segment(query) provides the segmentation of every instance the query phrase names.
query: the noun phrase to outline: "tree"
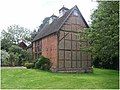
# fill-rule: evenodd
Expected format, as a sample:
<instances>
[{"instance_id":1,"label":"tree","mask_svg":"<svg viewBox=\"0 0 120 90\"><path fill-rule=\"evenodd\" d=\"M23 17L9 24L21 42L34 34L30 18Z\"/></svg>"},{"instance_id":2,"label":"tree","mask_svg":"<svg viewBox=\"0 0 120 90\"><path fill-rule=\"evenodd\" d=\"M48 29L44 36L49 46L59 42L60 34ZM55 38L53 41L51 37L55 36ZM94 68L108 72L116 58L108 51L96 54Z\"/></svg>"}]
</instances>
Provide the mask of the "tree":
<instances>
[{"instance_id":1,"label":"tree","mask_svg":"<svg viewBox=\"0 0 120 90\"><path fill-rule=\"evenodd\" d=\"M25 40L23 41L27 42L29 41L25 39L30 37L30 33L31 33L29 29L22 27L18 25L12 25L8 27L6 31L4 29L1 33L2 37L2 39L11 41L13 43L18 44L21 40Z\"/></svg>"},{"instance_id":2,"label":"tree","mask_svg":"<svg viewBox=\"0 0 120 90\"><path fill-rule=\"evenodd\" d=\"M92 23L89 29L85 30L87 31L86 34L87 37L90 41L91 45L90 49L92 53L94 60L98 62L100 64L97 64L102 66L100 67L107 68L118 69L118 64L119 60L118 57L119 37L119 2L117 1L108 2L110 1L104 1L106 2L99 2L98 9L95 10L91 17L92 21Z\"/></svg>"},{"instance_id":3,"label":"tree","mask_svg":"<svg viewBox=\"0 0 120 90\"><path fill-rule=\"evenodd\" d=\"M12 41L11 41L8 39L3 38L1 41L1 48L2 50L6 50L8 53L8 50L12 45L13 44Z\"/></svg>"},{"instance_id":4,"label":"tree","mask_svg":"<svg viewBox=\"0 0 120 90\"><path fill-rule=\"evenodd\" d=\"M18 25L11 25L13 26L9 26L7 30L2 30L1 35L1 49L3 49L7 51L8 53L8 49L13 45L14 45L18 44L21 40L27 43L29 43L31 41L31 37L30 32L31 34L30 30L27 29Z\"/></svg>"}]
</instances>

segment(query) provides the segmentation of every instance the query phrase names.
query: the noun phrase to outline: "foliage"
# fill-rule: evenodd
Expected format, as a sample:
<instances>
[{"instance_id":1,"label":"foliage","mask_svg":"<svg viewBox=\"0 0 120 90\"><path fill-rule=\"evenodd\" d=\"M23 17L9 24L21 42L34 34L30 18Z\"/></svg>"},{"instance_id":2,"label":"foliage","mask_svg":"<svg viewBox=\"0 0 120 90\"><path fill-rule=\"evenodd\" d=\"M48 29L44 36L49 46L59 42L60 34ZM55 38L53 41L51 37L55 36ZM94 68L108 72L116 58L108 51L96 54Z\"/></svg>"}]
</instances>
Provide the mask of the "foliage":
<instances>
[{"instance_id":1,"label":"foliage","mask_svg":"<svg viewBox=\"0 0 120 90\"><path fill-rule=\"evenodd\" d=\"M12 66L19 65L21 65L22 61L20 58L21 56L22 48L20 48L20 47L16 45L12 45L9 49L10 57L11 58L9 58Z\"/></svg>"},{"instance_id":2,"label":"foliage","mask_svg":"<svg viewBox=\"0 0 120 90\"><path fill-rule=\"evenodd\" d=\"M2 68L1 72L1 88L4 89L23 89L27 88L28 89L61 89L118 89L119 87L119 75L118 71L112 70L100 69L94 68L93 73L83 73L85 74L77 73L54 73L32 69L30 70L22 68L17 69L9 68Z\"/></svg>"},{"instance_id":3,"label":"foliage","mask_svg":"<svg viewBox=\"0 0 120 90\"><path fill-rule=\"evenodd\" d=\"M18 65L23 65L25 61L31 61L32 59L32 57L31 52L26 52L28 51L24 50L18 46L18 43L22 40L25 42L29 43L29 41L31 41L30 37L31 39L30 32L31 34L30 30L27 29L18 25L11 25L13 26L9 26L7 30L2 30L1 35L1 48L2 50L6 50L10 55L10 57L8 59L9 64L13 66Z\"/></svg>"},{"instance_id":4,"label":"foliage","mask_svg":"<svg viewBox=\"0 0 120 90\"><path fill-rule=\"evenodd\" d=\"M1 61L2 65L9 66L14 66L18 65L19 58L19 54L17 53L9 52L9 53L3 50L1 50L1 54L2 58L1 56L2 62Z\"/></svg>"},{"instance_id":5,"label":"foliage","mask_svg":"<svg viewBox=\"0 0 120 90\"><path fill-rule=\"evenodd\" d=\"M34 68L34 63L25 63L25 65L24 65L27 69Z\"/></svg>"},{"instance_id":6,"label":"foliage","mask_svg":"<svg viewBox=\"0 0 120 90\"><path fill-rule=\"evenodd\" d=\"M49 70L51 66L50 60L49 59L44 57L45 56L41 56L41 57L37 59L35 64L35 68L43 70Z\"/></svg>"},{"instance_id":7,"label":"foliage","mask_svg":"<svg viewBox=\"0 0 120 90\"><path fill-rule=\"evenodd\" d=\"M29 61L27 62L32 62L32 52L26 51L27 50L22 50L21 54L22 54L20 58L21 58L23 62Z\"/></svg>"},{"instance_id":8,"label":"foliage","mask_svg":"<svg viewBox=\"0 0 120 90\"><path fill-rule=\"evenodd\" d=\"M11 41L8 39L3 38L1 41L1 48L2 50L6 50L8 53L8 50L12 45L13 44L12 41Z\"/></svg>"},{"instance_id":9,"label":"foliage","mask_svg":"<svg viewBox=\"0 0 120 90\"><path fill-rule=\"evenodd\" d=\"M16 66L19 66L24 65L25 62L31 62L32 60L32 53L25 50L24 50L18 46L17 45L13 45L9 48L9 52L7 52L3 50L1 52L2 59L1 57L2 61L1 64L2 62L2 65Z\"/></svg>"},{"instance_id":10,"label":"foliage","mask_svg":"<svg viewBox=\"0 0 120 90\"><path fill-rule=\"evenodd\" d=\"M10 66L15 66L19 65L18 60L19 62L19 54L17 53L10 52L10 55L9 60Z\"/></svg>"},{"instance_id":11,"label":"foliage","mask_svg":"<svg viewBox=\"0 0 120 90\"><path fill-rule=\"evenodd\" d=\"M20 54L22 50L22 48L16 45L13 45L9 48L9 52L19 53Z\"/></svg>"},{"instance_id":12,"label":"foliage","mask_svg":"<svg viewBox=\"0 0 120 90\"><path fill-rule=\"evenodd\" d=\"M30 61L28 62L32 61L32 54L29 52L25 50L24 50L18 46L17 45L13 45L9 48L9 52L11 55L10 61L14 63L15 61L17 66L18 64L19 66L22 65L27 61ZM17 59L16 60L16 58L17 58ZM12 65L13 65L13 64L12 63Z\"/></svg>"},{"instance_id":13,"label":"foliage","mask_svg":"<svg viewBox=\"0 0 120 90\"><path fill-rule=\"evenodd\" d=\"M114 69L118 69L118 66L116 64L120 63L118 62L120 61L116 59L118 58L114 58L111 60L102 60L98 58L94 58L93 65L98 68L103 68Z\"/></svg>"},{"instance_id":14,"label":"foliage","mask_svg":"<svg viewBox=\"0 0 120 90\"><path fill-rule=\"evenodd\" d=\"M1 50L1 64L4 65L9 65L9 57L10 57L9 53L4 50Z\"/></svg>"},{"instance_id":15,"label":"foliage","mask_svg":"<svg viewBox=\"0 0 120 90\"><path fill-rule=\"evenodd\" d=\"M91 17L92 21L92 23L89 29L87 29L85 33L86 33L87 39L91 40L90 41L91 47L89 48L92 54L94 59L95 59L94 63L97 63L98 62L97 66L98 65L100 65L99 62L100 64L101 62L101 66L99 67L114 69L118 69L118 56L119 34L119 2L117 1L111 2L108 1L104 2L99 2L99 4L98 9L95 10ZM114 67L115 66L117 67Z\"/></svg>"},{"instance_id":16,"label":"foliage","mask_svg":"<svg viewBox=\"0 0 120 90\"><path fill-rule=\"evenodd\" d=\"M8 27L7 30L3 30L1 33L2 39L4 39L16 44L18 44L21 40L25 40L23 41L27 42L29 41L25 39L30 37L30 33L31 33L29 29L22 27L18 25L12 25Z\"/></svg>"}]
</instances>

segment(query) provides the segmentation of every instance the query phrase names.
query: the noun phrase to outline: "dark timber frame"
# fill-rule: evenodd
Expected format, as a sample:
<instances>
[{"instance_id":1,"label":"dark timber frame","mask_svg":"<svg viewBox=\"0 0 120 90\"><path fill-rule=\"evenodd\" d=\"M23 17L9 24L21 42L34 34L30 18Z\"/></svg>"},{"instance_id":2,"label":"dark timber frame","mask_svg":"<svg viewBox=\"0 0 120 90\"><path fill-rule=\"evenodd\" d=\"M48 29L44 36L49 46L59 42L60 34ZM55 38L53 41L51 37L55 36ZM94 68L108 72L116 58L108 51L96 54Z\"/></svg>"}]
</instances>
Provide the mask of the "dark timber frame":
<instances>
[{"instance_id":1,"label":"dark timber frame","mask_svg":"<svg viewBox=\"0 0 120 90\"><path fill-rule=\"evenodd\" d=\"M32 49L34 53L33 53L35 58L39 58L38 57L40 54L44 56L45 56L50 59L53 64L51 65L53 66L52 69L54 71L76 71L74 70L79 71L91 70L91 57L89 53L81 49L82 47L87 48L89 45L88 41L86 40L81 39L82 35L84 31L84 28L88 28L88 26L86 22L80 12L76 5L74 7L67 11L63 16L58 19L54 21L49 25L42 29L36 36L33 41L33 45ZM74 14L74 11L77 11L78 13L78 15Z\"/></svg>"},{"instance_id":2,"label":"dark timber frame","mask_svg":"<svg viewBox=\"0 0 120 90\"><path fill-rule=\"evenodd\" d=\"M70 26L69 30L66 29L66 27L62 27L59 32L58 43L59 47L58 45L58 68L60 69L64 69L64 70L68 68L83 68L92 66L88 64L90 63L89 59L88 55L87 55L84 57L84 55L83 57L84 53L88 54L87 53L81 50L82 49L77 49L79 48L78 44L79 45L78 43L80 43L80 47L84 46L82 45L84 42L85 46L88 46L88 41L84 40L84 41L77 37L77 33L78 34L82 33L81 34L83 33L82 29L81 31L80 28L84 28L82 25L81 27L79 23L78 25L76 20L74 24L70 24L72 23L71 21L69 25L69 23L65 23L64 25L66 25ZM69 43L70 46L67 46L71 48L66 48L67 44L66 46L66 42L70 42ZM62 54L63 58L62 59L60 58L59 57L61 51L63 55ZM60 43L63 42L62 44L62 48L60 48ZM60 66L60 61L62 62L63 66ZM79 17L73 16L70 17L78 18ZM66 56L70 56L70 58L68 57L67 59ZM67 66L67 62L68 64L71 66ZM65 38L68 36L69 36L69 38ZM66 55L68 54L71 53L69 54L71 55ZM83 59L85 58L86 57L86 59ZM67 53L68 51L69 53ZM74 55L74 59L73 57ZM83 65L84 64L86 65Z\"/></svg>"}]
</instances>

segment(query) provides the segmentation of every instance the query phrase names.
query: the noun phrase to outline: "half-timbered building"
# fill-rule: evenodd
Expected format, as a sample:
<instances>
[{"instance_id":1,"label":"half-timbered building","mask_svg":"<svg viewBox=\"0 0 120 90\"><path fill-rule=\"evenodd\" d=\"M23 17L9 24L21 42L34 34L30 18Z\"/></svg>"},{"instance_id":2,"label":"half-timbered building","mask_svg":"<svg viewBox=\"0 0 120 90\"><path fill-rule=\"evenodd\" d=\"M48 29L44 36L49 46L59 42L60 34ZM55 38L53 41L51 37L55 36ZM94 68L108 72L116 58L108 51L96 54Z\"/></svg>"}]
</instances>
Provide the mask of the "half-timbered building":
<instances>
[{"instance_id":1,"label":"half-timbered building","mask_svg":"<svg viewBox=\"0 0 120 90\"><path fill-rule=\"evenodd\" d=\"M50 23L42 28L35 37L32 42L32 46L33 56L34 58L38 58L41 54L42 55L50 59L52 64L51 70L54 71L61 71L83 72L88 72L92 70L91 65L91 57L88 52L81 50L81 47L86 47L88 46L88 42L84 40L80 40L80 35L78 35L78 34L83 32L84 28L88 28L88 25L82 15L77 6L72 7L74 8L69 9L63 6L59 11L60 14L58 18L54 15L53 14L50 18Z\"/></svg>"}]
</instances>

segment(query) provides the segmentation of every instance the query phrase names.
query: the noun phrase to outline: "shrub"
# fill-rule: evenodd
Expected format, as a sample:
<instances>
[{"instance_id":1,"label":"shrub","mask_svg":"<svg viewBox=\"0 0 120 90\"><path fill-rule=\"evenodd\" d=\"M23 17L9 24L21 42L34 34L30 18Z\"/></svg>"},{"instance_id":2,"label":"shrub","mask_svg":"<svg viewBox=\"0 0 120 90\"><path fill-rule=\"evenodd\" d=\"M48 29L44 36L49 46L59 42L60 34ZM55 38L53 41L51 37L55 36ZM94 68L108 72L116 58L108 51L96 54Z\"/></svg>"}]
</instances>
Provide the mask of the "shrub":
<instances>
[{"instance_id":1,"label":"shrub","mask_svg":"<svg viewBox=\"0 0 120 90\"><path fill-rule=\"evenodd\" d=\"M45 56L40 56L42 57L38 58L35 64L35 68L38 69L45 70L49 70L51 66L50 60L49 59L44 57Z\"/></svg>"},{"instance_id":2,"label":"shrub","mask_svg":"<svg viewBox=\"0 0 120 90\"><path fill-rule=\"evenodd\" d=\"M34 63L25 63L25 65L24 65L27 69L34 68Z\"/></svg>"},{"instance_id":3,"label":"shrub","mask_svg":"<svg viewBox=\"0 0 120 90\"><path fill-rule=\"evenodd\" d=\"M9 49L9 53L14 53L10 56L12 56L12 59L14 57L14 59L9 60L13 63L15 63L15 65L19 66L24 65L24 64L27 60L28 62L32 61L32 53L25 50L24 50L18 46L16 45L12 45ZM17 56L14 56L15 54ZM16 59L16 57L17 57L17 58Z\"/></svg>"},{"instance_id":4,"label":"shrub","mask_svg":"<svg viewBox=\"0 0 120 90\"><path fill-rule=\"evenodd\" d=\"M106 60L102 60L99 58L94 58L93 63L94 67L100 68L111 69L119 70L119 58L117 57L113 57L112 59Z\"/></svg>"},{"instance_id":5,"label":"shrub","mask_svg":"<svg viewBox=\"0 0 120 90\"><path fill-rule=\"evenodd\" d=\"M26 61L31 62L32 60L32 53L25 50L22 50L21 53L21 57L20 58L23 62Z\"/></svg>"},{"instance_id":6,"label":"shrub","mask_svg":"<svg viewBox=\"0 0 120 90\"><path fill-rule=\"evenodd\" d=\"M9 57L10 57L9 53L4 50L1 50L1 64L4 65L9 65Z\"/></svg>"},{"instance_id":7,"label":"shrub","mask_svg":"<svg viewBox=\"0 0 120 90\"><path fill-rule=\"evenodd\" d=\"M17 53L12 52L8 53L10 54L9 60L10 64L10 66L17 66L18 64L19 58L19 54Z\"/></svg>"},{"instance_id":8,"label":"shrub","mask_svg":"<svg viewBox=\"0 0 120 90\"><path fill-rule=\"evenodd\" d=\"M20 54L22 50L22 48L16 45L12 45L9 49L9 52L12 52Z\"/></svg>"}]
</instances>

